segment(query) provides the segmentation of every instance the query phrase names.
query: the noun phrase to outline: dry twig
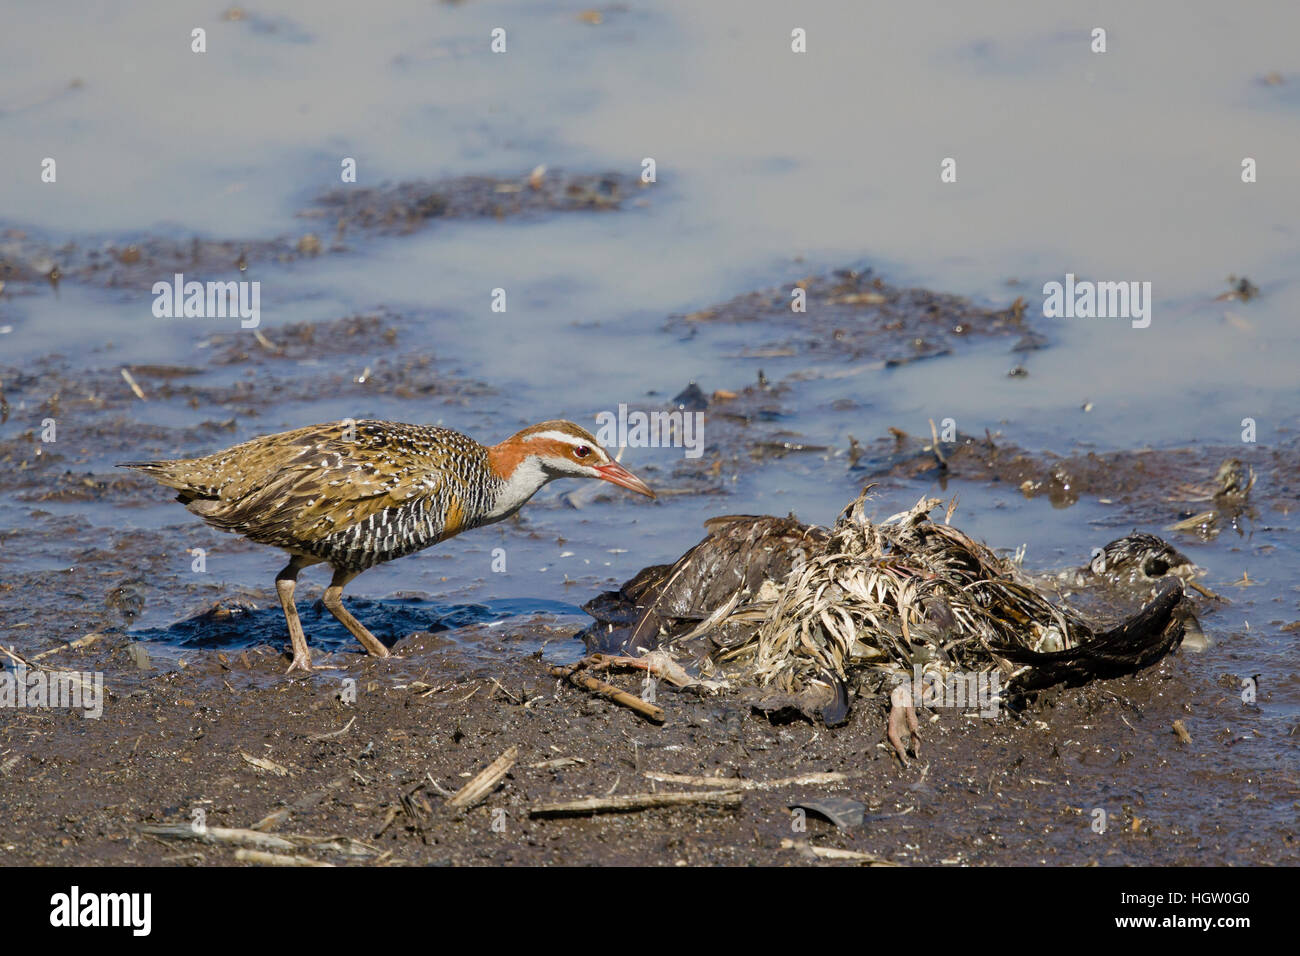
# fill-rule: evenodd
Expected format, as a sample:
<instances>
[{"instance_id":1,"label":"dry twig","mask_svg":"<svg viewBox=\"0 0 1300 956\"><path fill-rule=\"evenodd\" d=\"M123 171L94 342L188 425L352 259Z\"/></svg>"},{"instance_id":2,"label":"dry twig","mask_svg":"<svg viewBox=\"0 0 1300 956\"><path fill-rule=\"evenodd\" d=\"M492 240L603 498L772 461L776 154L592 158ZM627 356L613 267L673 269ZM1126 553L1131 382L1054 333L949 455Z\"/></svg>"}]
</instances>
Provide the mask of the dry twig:
<instances>
[{"instance_id":1,"label":"dry twig","mask_svg":"<svg viewBox=\"0 0 1300 956\"><path fill-rule=\"evenodd\" d=\"M511 746L498 758L461 788L457 793L447 800L447 806L457 809L468 809L483 801L497 786L513 766L517 759L519 750L518 746Z\"/></svg>"},{"instance_id":2,"label":"dry twig","mask_svg":"<svg viewBox=\"0 0 1300 956\"><path fill-rule=\"evenodd\" d=\"M615 812L631 812L656 808L695 805L734 807L741 804L743 796L739 790L712 790L675 793L648 793L586 798L567 802L541 804L531 808L529 812L531 817L552 816L565 816Z\"/></svg>"}]
</instances>

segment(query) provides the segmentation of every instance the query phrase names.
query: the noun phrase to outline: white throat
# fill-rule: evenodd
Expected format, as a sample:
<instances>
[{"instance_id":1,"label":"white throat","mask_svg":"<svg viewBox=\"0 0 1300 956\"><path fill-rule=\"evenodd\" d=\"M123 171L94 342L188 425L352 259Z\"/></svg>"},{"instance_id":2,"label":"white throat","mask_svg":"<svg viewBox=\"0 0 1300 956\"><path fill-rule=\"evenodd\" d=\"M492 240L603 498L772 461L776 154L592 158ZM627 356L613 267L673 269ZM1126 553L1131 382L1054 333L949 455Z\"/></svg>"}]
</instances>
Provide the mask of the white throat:
<instances>
[{"instance_id":1,"label":"white throat","mask_svg":"<svg viewBox=\"0 0 1300 956\"><path fill-rule=\"evenodd\" d=\"M484 517L484 523L499 521L517 512L543 485L558 476L547 473L542 467L539 459L533 455L520 461L509 478L505 482L497 501Z\"/></svg>"}]
</instances>

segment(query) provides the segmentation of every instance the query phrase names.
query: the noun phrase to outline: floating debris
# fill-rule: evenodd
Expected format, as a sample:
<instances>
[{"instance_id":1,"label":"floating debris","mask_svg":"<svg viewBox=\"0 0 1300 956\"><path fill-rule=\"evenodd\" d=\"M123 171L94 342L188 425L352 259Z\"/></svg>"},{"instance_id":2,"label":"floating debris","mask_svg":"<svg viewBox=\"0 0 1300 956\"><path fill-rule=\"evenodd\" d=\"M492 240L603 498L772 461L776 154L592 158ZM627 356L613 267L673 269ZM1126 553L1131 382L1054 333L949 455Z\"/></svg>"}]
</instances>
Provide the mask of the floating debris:
<instances>
[{"instance_id":1,"label":"floating debris","mask_svg":"<svg viewBox=\"0 0 1300 956\"><path fill-rule=\"evenodd\" d=\"M1249 511L1249 495L1256 481L1254 469L1234 457L1223 461L1211 482L1178 484L1165 499L1172 502L1213 502L1215 508L1197 511L1185 510L1178 521L1166 526L1165 530L1194 535L1207 540L1217 537L1222 522L1237 528L1238 519Z\"/></svg>"},{"instance_id":2,"label":"floating debris","mask_svg":"<svg viewBox=\"0 0 1300 956\"><path fill-rule=\"evenodd\" d=\"M681 392L672 399L672 404L678 409L688 411L703 411L708 408L709 402L707 397L695 381L691 381Z\"/></svg>"},{"instance_id":3,"label":"floating debris","mask_svg":"<svg viewBox=\"0 0 1300 956\"><path fill-rule=\"evenodd\" d=\"M1040 350L1048 347L1049 343L1047 336L1035 331L1031 330L1024 333L1010 351L1017 352L1023 352Z\"/></svg>"},{"instance_id":4,"label":"floating debris","mask_svg":"<svg viewBox=\"0 0 1300 956\"><path fill-rule=\"evenodd\" d=\"M1246 277L1238 277L1234 275L1230 275L1227 280L1231 287L1229 291L1217 296L1215 301L1249 301L1260 294L1260 290Z\"/></svg>"},{"instance_id":5,"label":"floating debris","mask_svg":"<svg viewBox=\"0 0 1300 956\"><path fill-rule=\"evenodd\" d=\"M136 669L148 671L153 669L148 650L143 644L137 643L133 643L127 646L128 655L131 659Z\"/></svg>"},{"instance_id":6,"label":"floating debris","mask_svg":"<svg viewBox=\"0 0 1300 956\"><path fill-rule=\"evenodd\" d=\"M1181 533L1194 533L1207 538L1217 536L1217 525L1218 512L1213 510L1197 513L1167 526L1164 530Z\"/></svg>"},{"instance_id":7,"label":"floating debris","mask_svg":"<svg viewBox=\"0 0 1300 956\"><path fill-rule=\"evenodd\" d=\"M121 370L121 375L137 398L143 401L147 400L146 396L141 387L127 368L123 367Z\"/></svg>"},{"instance_id":8,"label":"floating debris","mask_svg":"<svg viewBox=\"0 0 1300 956\"><path fill-rule=\"evenodd\" d=\"M1215 493L1215 498L1226 497L1236 498L1247 496L1254 485L1256 478L1253 468L1245 465L1239 459L1229 458L1222 463L1215 476L1215 482L1219 489Z\"/></svg>"}]
</instances>

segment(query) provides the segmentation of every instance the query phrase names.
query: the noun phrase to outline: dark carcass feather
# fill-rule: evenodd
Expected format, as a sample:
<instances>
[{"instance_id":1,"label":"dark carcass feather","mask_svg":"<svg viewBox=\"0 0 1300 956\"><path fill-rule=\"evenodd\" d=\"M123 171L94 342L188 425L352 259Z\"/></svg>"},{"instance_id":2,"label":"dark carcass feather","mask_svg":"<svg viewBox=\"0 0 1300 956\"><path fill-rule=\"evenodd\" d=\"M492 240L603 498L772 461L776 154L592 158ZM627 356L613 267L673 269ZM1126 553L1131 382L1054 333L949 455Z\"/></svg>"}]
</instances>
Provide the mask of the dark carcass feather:
<instances>
[{"instance_id":1,"label":"dark carcass feather","mask_svg":"<svg viewBox=\"0 0 1300 956\"><path fill-rule=\"evenodd\" d=\"M1078 646L1054 652L1036 652L1027 648L1008 645L992 647L995 653L1015 663L1030 665L1031 670L1017 679L1017 685L1024 690L1041 689L1055 684L1078 685L1094 679L1113 677L1143 669L1178 647L1183 637L1184 627L1178 612L1184 597L1183 583L1177 577L1166 577L1155 597L1135 615L1113 629L1097 634L1090 640Z\"/></svg>"}]
</instances>

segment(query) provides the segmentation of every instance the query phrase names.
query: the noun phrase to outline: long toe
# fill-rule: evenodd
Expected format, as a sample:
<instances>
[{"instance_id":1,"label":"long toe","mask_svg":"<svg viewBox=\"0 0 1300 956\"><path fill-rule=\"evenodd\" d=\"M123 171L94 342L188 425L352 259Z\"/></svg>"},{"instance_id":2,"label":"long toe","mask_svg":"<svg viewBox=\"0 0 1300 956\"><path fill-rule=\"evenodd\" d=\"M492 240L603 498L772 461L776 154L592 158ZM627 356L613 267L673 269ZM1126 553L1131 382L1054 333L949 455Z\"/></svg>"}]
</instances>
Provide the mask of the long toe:
<instances>
[{"instance_id":1,"label":"long toe","mask_svg":"<svg viewBox=\"0 0 1300 956\"><path fill-rule=\"evenodd\" d=\"M919 758L920 741L919 724L913 704L910 688L904 684L891 691L891 705L887 725L887 738L905 767L907 763L907 749L903 741L903 731L908 731L914 755Z\"/></svg>"}]
</instances>

